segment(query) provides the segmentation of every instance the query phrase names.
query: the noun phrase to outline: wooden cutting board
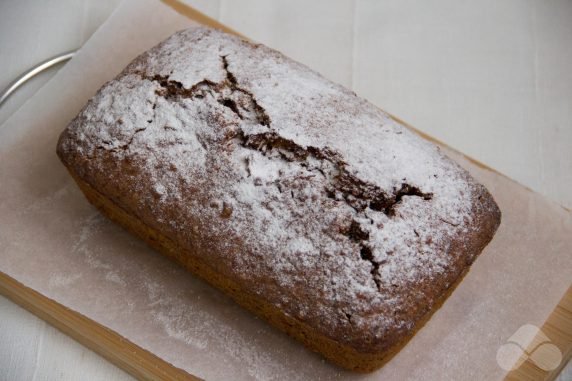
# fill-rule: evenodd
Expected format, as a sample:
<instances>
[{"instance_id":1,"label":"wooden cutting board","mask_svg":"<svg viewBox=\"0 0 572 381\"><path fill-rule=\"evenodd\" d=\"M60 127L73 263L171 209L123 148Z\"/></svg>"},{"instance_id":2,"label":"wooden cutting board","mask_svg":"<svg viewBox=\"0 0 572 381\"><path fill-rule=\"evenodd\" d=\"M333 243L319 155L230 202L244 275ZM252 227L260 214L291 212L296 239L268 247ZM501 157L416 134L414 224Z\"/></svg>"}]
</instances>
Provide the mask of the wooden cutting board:
<instances>
[{"instance_id":1,"label":"wooden cutting board","mask_svg":"<svg viewBox=\"0 0 572 381\"><path fill-rule=\"evenodd\" d=\"M193 379L197 378L188 372L173 365L160 356L132 342L102 322L103 319L93 319L51 298L36 287L21 282L3 271L0 266L0 293L1 293L95 351L135 376L142 379ZM549 380L554 378L572 355L572 289L570 287L540 328L550 341L558 347L562 354L563 360L559 367L549 372L543 371L530 358L517 369L509 373L506 378L510 380ZM186 17L206 25L217 27L231 33L235 32L214 20L183 4L172 0L167 0L163 2ZM505 178L501 175L473 160L464 158L470 165L488 172L500 179ZM531 192L514 183L514 189L520 192ZM462 159L462 155L446 147L444 148ZM526 348L530 354L534 348ZM431 137L424 137L434 141ZM436 142L443 147L442 143Z\"/></svg>"},{"instance_id":2,"label":"wooden cutting board","mask_svg":"<svg viewBox=\"0 0 572 381\"><path fill-rule=\"evenodd\" d=\"M199 380L199 378L171 365L155 355L128 341L115 332L84 316L50 299L0 272L0 293L99 354L137 378L144 380ZM525 381L553 380L560 372L570 359L572 355L572 287L567 292L543 325L541 329L556 346L561 350L563 359L559 367L550 372L543 371L530 360L525 361L521 366L506 376L506 381Z\"/></svg>"}]
</instances>

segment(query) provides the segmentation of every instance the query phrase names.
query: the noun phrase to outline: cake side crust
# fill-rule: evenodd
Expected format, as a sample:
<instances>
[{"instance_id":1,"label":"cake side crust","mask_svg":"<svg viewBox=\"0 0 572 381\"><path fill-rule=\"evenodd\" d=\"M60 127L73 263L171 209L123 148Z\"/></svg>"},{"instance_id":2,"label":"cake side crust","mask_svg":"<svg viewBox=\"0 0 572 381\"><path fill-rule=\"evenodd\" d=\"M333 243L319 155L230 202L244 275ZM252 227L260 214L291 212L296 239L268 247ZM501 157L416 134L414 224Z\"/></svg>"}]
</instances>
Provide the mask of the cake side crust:
<instances>
[{"instance_id":1,"label":"cake side crust","mask_svg":"<svg viewBox=\"0 0 572 381\"><path fill-rule=\"evenodd\" d=\"M72 177L88 201L107 217L141 239L154 249L184 267L194 275L199 277L228 295L239 305L265 320L273 326L301 342L307 348L321 355L333 363L342 368L357 372L368 373L380 368L402 349L416 333L442 305L462 280L469 270L471 266L465 266L462 272L446 291L442 293L430 310L419 321L414 330L407 335L402 337L388 349L380 352L368 353L360 352L351 346L340 343L322 334L306 324L278 309L267 301L241 288L238 284L216 272L206 263L202 262L185 248L181 247L160 232L151 228L93 188L90 184L78 177L69 167L68 170Z\"/></svg>"}]
</instances>

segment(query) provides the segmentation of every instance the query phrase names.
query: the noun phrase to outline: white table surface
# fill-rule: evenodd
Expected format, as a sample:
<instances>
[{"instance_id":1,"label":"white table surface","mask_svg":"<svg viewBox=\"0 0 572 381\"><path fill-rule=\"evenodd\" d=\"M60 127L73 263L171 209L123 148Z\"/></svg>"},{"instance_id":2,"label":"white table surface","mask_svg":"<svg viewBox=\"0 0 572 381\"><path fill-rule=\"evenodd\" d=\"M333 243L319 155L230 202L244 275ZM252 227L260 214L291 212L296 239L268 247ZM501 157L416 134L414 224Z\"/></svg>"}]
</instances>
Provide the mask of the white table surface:
<instances>
[{"instance_id":1,"label":"white table surface","mask_svg":"<svg viewBox=\"0 0 572 381\"><path fill-rule=\"evenodd\" d=\"M566 0L483 0L479 2L404 0L275 1L261 0L193 0L189 3L254 39L265 43L317 69L333 80L354 88L356 92L420 129L500 171L568 208L572 208L572 47L572 1ZM119 0L62 0L56 1L6 0L0 2L0 87L4 87L21 72L45 58L81 46L114 9ZM0 296L0 380L132 380L130 376L60 332L6 299ZM0 124L4 121L43 85L54 74L53 70L36 78L22 88L0 108ZM356 46L362 49L389 49L397 59L389 63L372 62L357 69L358 74L347 78L345 68L355 64L352 53ZM317 58L327 49L335 49L340 57L326 66ZM559 381L572 380L572 368L569 364L559 377ZM380 85L373 89L368 84L372 81ZM392 36L385 33L391 24ZM275 29L290 33L271 33Z\"/></svg>"}]
</instances>

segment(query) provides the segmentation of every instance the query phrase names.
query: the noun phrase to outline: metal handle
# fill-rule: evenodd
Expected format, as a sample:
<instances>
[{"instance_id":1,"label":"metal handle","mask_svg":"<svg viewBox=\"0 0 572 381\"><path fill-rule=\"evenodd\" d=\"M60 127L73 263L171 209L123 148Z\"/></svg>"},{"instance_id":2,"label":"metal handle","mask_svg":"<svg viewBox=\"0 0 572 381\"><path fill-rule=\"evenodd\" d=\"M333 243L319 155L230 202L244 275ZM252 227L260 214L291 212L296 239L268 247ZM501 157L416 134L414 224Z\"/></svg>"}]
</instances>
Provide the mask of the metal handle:
<instances>
[{"instance_id":1,"label":"metal handle","mask_svg":"<svg viewBox=\"0 0 572 381\"><path fill-rule=\"evenodd\" d=\"M72 58L75 55L76 51L71 51L64 53L45 60L21 75L2 91L0 98L0 106L5 102L14 91L27 81L38 74L47 69L51 67L60 63L65 62Z\"/></svg>"}]
</instances>

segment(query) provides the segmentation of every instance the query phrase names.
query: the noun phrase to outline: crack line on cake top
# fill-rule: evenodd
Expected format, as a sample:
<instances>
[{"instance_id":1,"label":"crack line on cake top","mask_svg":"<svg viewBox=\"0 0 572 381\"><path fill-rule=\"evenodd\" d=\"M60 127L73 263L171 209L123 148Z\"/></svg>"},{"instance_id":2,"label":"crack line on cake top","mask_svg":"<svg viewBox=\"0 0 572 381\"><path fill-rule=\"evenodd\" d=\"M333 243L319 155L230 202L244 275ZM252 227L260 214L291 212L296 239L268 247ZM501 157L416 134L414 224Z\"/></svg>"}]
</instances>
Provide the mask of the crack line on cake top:
<instances>
[{"instance_id":1,"label":"crack line on cake top","mask_svg":"<svg viewBox=\"0 0 572 381\"><path fill-rule=\"evenodd\" d=\"M136 73L144 79L159 83L160 89L156 90L157 95L161 96L168 100L175 100L179 98L203 98L208 94L212 95L217 101L217 102L230 110L242 120L246 120L258 124L269 127L271 122L269 117L264 109L257 101L251 92L239 86L238 82L235 76L229 69L229 63L226 55L220 56L221 66L225 73L225 79L221 82L216 82L206 79L201 80L189 88L185 88L182 82L171 79L167 76L157 74L152 76L140 72Z\"/></svg>"},{"instance_id":2,"label":"crack line on cake top","mask_svg":"<svg viewBox=\"0 0 572 381\"><path fill-rule=\"evenodd\" d=\"M327 179L328 183L324 190L327 197L339 201L343 200L357 212L362 212L367 209L384 213L389 217L393 217L397 206L402 202L404 197L409 196L419 197L425 200L431 200L433 195L429 193L422 192L419 188L403 182L400 187L389 194L378 186L364 181L355 175L349 172L347 164L343 161L338 153L326 147L320 148L310 146L304 147L270 129L269 131L255 134L247 134L242 130L237 131L237 137L240 144L244 147L259 151L270 159L274 157L268 153L273 152L277 153L280 159L291 162L298 162L310 172L317 172ZM319 167L311 164L311 161L326 162L330 165ZM324 169L330 166L330 170Z\"/></svg>"},{"instance_id":3,"label":"crack line on cake top","mask_svg":"<svg viewBox=\"0 0 572 381\"><path fill-rule=\"evenodd\" d=\"M408 196L419 197L425 200L431 200L433 195L429 193L422 192L419 188L403 182L399 189L394 188L393 192L389 194L376 185L364 181L348 171L347 166L338 153L326 147L320 148L310 146L304 147L270 129L266 132L254 134L247 134L242 130L238 130L236 137L241 146L255 150L260 152L270 160L274 158L291 162L299 162L307 171L320 173L328 183L323 190L327 197L339 201L344 201L355 210L355 217L347 230L340 232L358 245L360 258L371 265L370 271L371 277L379 291L382 287L379 277L379 268L383 264L375 260L372 248L369 242L369 233L362 228L361 224L357 221L357 217L364 217L367 209L385 214L390 218L395 216L397 206ZM327 163L329 165L316 166L311 163L317 160L322 164Z\"/></svg>"},{"instance_id":4,"label":"crack line on cake top","mask_svg":"<svg viewBox=\"0 0 572 381\"><path fill-rule=\"evenodd\" d=\"M181 82L171 79L167 76L155 75L150 77L140 73L142 78L157 82L160 86L156 93L168 100L176 100L182 98L203 98L211 95L216 102L231 111L241 122L232 137L240 146L260 152L269 160L281 160L298 163L306 170L321 175L326 183L322 191L326 197L338 202L344 202L354 210L355 214L347 230L339 232L356 244L360 259L369 263L371 276L378 290L382 290L378 274L381 263L375 260L373 249L369 241L369 234L358 221L362 217L366 217L366 211L380 212L391 218L396 215L396 209L405 197L419 197L425 200L432 200L433 194L422 192L419 188L404 181L400 187L388 192L376 185L363 180L350 171L349 167L338 152L327 147L303 146L283 136L271 126L271 120L265 109L260 105L251 92L239 86L237 78L229 68L228 55L220 55L221 67L225 75L225 79L217 83L207 79L203 79L187 89ZM255 133L246 133L244 125L260 125L266 127L267 131ZM278 181L276 185L282 194L286 185ZM247 177L251 178L249 164L245 162ZM286 192L294 198L294 192Z\"/></svg>"}]
</instances>

